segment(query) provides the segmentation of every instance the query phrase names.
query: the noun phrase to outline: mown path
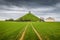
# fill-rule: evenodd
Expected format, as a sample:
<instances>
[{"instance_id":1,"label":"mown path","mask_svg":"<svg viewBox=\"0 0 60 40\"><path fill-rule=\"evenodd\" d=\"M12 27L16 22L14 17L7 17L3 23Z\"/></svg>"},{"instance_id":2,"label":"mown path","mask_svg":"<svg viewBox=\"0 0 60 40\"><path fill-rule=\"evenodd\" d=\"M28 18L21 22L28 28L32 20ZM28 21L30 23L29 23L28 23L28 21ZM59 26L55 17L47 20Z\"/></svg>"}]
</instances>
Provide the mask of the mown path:
<instances>
[{"instance_id":1,"label":"mown path","mask_svg":"<svg viewBox=\"0 0 60 40\"><path fill-rule=\"evenodd\" d=\"M42 37L41 36L33 26L31 23L31 26L36 34L38 36L39 40L42 40Z\"/></svg>"},{"instance_id":2,"label":"mown path","mask_svg":"<svg viewBox=\"0 0 60 40\"><path fill-rule=\"evenodd\" d=\"M28 26L27 24L24 30L20 39L18 40L24 40L24 37Z\"/></svg>"},{"instance_id":3,"label":"mown path","mask_svg":"<svg viewBox=\"0 0 60 40\"><path fill-rule=\"evenodd\" d=\"M31 23L30 24L32 28L36 34L38 36L39 40L42 40L42 37L41 36L34 27ZM24 40L25 34L27 30L28 26L29 25L27 25L24 30L22 34L22 35L19 40ZM28 24L29 24L29 23L28 22Z\"/></svg>"}]
</instances>

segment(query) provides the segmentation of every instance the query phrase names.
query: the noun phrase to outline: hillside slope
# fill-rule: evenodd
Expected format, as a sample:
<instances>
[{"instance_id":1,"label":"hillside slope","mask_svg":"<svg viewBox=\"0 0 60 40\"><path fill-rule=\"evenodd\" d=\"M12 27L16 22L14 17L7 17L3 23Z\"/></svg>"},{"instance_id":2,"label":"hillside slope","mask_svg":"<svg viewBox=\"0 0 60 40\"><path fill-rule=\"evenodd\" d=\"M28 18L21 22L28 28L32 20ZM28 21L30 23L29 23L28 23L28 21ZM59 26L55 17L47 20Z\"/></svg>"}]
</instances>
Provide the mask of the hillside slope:
<instances>
[{"instance_id":1,"label":"hillside slope","mask_svg":"<svg viewBox=\"0 0 60 40\"><path fill-rule=\"evenodd\" d=\"M25 15L17 19L19 21L39 21L41 20L30 12Z\"/></svg>"}]
</instances>

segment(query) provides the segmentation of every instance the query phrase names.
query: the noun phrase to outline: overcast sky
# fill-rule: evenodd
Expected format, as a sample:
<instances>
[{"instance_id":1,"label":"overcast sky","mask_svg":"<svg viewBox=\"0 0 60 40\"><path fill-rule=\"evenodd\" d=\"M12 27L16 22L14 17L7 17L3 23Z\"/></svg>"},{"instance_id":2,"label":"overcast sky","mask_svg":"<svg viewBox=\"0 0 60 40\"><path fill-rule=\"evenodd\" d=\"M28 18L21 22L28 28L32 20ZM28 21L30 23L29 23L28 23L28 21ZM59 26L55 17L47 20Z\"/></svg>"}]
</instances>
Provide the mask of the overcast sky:
<instances>
[{"instance_id":1,"label":"overcast sky","mask_svg":"<svg viewBox=\"0 0 60 40\"><path fill-rule=\"evenodd\" d=\"M43 18L51 17L55 18L56 21L60 21L60 0L0 0L0 20L3 20L11 18L15 19L20 17L26 14L26 12L27 14L29 10L30 11L35 15L39 17L45 17Z\"/></svg>"}]
</instances>

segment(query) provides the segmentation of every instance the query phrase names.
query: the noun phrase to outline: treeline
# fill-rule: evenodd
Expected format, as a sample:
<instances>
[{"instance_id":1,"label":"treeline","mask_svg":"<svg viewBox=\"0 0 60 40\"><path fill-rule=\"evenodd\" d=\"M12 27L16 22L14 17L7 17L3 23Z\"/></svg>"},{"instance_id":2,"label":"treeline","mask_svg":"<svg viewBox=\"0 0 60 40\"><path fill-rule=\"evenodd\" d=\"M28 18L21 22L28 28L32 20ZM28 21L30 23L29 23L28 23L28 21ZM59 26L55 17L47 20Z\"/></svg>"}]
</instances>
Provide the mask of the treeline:
<instances>
[{"instance_id":1,"label":"treeline","mask_svg":"<svg viewBox=\"0 0 60 40\"><path fill-rule=\"evenodd\" d=\"M15 21L15 20L11 18L12 19L7 19L4 21Z\"/></svg>"},{"instance_id":2,"label":"treeline","mask_svg":"<svg viewBox=\"0 0 60 40\"><path fill-rule=\"evenodd\" d=\"M11 18L9 19L4 20L7 21L12 21L23 22L34 22L31 20L25 20L19 19L21 20L15 20ZM40 19L40 22L45 22L44 19Z\"/></svg>"}]
</instances>

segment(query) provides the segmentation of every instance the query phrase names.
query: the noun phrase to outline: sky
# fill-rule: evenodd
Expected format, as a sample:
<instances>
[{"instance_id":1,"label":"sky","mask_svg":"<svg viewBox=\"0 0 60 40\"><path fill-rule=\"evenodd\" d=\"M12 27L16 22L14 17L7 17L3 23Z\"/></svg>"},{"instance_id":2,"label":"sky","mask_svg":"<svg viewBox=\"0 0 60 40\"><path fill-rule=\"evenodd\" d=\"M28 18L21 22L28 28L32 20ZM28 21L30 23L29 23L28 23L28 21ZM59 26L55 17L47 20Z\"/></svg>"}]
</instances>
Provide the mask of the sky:
<instances>
[{"instance_id":1,"label":"sky","mask_svg":"<svg viewBox=\"0 0 60 40\"><path fill-rule=\"evenodd\" d=\"M45 19L49 17L55 18L56 21L60 21L60 0L0 0L0 20L10 19L11 18L16 19L24 15L30 11L35 15L40 18L41 17L45 18Z\"/></svg>"}]
</instances>

